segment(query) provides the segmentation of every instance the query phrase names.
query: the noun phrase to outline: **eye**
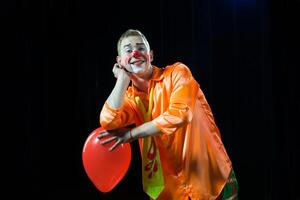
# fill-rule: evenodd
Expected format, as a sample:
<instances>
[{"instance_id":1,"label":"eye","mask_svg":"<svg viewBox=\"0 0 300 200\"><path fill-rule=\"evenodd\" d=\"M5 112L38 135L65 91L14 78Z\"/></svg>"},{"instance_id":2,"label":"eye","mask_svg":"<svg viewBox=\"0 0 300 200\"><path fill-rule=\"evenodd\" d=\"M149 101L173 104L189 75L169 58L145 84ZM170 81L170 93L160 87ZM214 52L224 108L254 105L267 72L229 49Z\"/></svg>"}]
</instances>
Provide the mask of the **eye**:
<instances>
[{"instance_id":1,"label":"eye","mask_svg":"<svg viewBox=\"0 0 300 200\"><path fill-rule=\"evenodd\" d=\"M132 51L132 49L125 49L124 51L127 53L131 53Z\"/></svg>"},{"instance_id":2,"label":"eye","mask_svg":"<svg viewBox=\"0 0 300 200\"><path fill-rule=\"evenodd\" d=\"M144 51L146 49L143 47L139 47L138 50L140 51Z\"/></svg>"}]
</instances>

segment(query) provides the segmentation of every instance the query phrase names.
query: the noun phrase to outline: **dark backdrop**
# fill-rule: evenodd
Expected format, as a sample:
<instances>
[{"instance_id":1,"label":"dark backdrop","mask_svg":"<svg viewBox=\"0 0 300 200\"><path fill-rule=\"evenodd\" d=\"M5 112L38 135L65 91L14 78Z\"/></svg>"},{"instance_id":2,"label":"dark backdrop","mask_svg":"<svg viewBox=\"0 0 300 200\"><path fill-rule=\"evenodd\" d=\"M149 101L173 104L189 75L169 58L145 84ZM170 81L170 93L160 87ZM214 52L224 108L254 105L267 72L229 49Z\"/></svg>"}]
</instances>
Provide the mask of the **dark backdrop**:
<instances>
[{"instance_id":1,"label":"dark backdrop","mask_svg":"<svg viewBox=\"0 0 300 200\"><path fill-rule=\"evenodd\" d=\"M2 69L9 73L2 73L2 114L5 118L4 125L8 126L7 131L2 131L2 136L10 136L2 140L5 180L4 185L13 190L8 190L10 196L21 195L30 199L36 198L41 199L147 199L142 190L140 170L140 158L136 141L132 144L133 152L133 160L128 172L120 184L110 193L102 194L91 183L84 171L81 158L83 145L90 132L99 126L98 117L102 106L115 83L111 70L116 57L116 43L120 34L129 28L137 28L146 35L155 54L153 64L160 67L180 61L189 66L194 76L200 84L211 106L221 133L224 144L231 158L239 183L241 199L299 199L298 189L299 172L296 164L298 155L299 93L296 69L299 65L299 48L297 27L299 23L299 1L285 1L278 2L247 0L200 0L104 1L56 1L52 0L36 1L24 0L20 1L1 1L1 14L4 52Z\"/></svg>"}]
</instances>

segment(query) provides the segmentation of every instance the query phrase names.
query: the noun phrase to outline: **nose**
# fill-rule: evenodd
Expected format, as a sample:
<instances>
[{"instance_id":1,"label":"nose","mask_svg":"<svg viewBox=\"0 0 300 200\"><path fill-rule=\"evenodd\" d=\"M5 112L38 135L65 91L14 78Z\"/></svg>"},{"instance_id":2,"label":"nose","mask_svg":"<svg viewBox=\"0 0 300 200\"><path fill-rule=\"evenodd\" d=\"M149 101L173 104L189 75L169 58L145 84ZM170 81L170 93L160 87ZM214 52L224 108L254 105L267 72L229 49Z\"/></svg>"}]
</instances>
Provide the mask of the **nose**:
<instances>
[{"instance_id":1,"label":"nose","mask_svg":"<svg viewBox=\"0 0 300 200\"><path fill-rule=\"evenodd\" d=\"M135 50L132 52L132 54L134 58L138 58L140 55L139 51Z\"/></svg>"}]
</instances>

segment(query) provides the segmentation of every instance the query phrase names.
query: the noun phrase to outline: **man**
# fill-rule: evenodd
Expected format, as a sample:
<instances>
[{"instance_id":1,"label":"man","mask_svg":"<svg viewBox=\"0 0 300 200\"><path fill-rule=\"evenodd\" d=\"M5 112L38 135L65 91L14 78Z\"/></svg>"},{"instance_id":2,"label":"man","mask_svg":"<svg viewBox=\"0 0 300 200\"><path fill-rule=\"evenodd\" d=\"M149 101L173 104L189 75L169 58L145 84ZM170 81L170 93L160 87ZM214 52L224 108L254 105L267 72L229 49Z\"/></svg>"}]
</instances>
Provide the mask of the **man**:
<instances>
[{"instance_id":1,"label":"man","mask_svg":"<svg viewBox=\"0 0 300 200\"><path fill-rule=\"evenodd\" d=\"M181 200L236 199L238 186L232 167L231 161L227 154L221 139L219 131L214 121L213 115L204 95L197 82L193 77L188 67L179 62L164 68L159 68L151 64L153 60L153 53L147 40L140 31L129 29L118 40L118 51L117 62L113 68L114 75L117 79L114 88L105 103L100 114L100 125L108 131L101 132L98 138L112 136L107 139L102 140L102 144L114 142L110 150L117 148L120 144L138 139L142 157L143 186L144 190L152 199L167 200ZM125 128L132 124L136 125L131 129Z\"/></svg>"}]
</instances>

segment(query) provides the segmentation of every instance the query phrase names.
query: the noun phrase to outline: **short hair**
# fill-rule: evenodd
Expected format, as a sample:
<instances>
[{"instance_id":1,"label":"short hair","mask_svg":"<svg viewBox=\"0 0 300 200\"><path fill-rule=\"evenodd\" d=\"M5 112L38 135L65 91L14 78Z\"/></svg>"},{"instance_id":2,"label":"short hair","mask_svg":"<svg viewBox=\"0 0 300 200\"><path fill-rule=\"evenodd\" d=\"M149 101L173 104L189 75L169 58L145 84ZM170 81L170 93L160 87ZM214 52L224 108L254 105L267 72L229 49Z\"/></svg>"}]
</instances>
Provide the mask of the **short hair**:
<instances>
[{"instance_id":1,"label":"short hair","mask_svg":"<svg viewBox=\"0 0 300 200\"><path fill-rule=\"evenodd\" d=\"M118 41L117 46L118 55L120 55L121 49L121 44L122 40L128 37L133 36L138 36L142 37L145 41L146 45L149 49L150 51L150 46L148 41L144 35L144 34L139 31L140 30L134 29L129 29L121 35Z\"/></svg>"}]
</instances>

